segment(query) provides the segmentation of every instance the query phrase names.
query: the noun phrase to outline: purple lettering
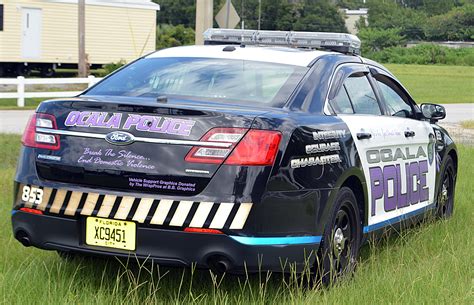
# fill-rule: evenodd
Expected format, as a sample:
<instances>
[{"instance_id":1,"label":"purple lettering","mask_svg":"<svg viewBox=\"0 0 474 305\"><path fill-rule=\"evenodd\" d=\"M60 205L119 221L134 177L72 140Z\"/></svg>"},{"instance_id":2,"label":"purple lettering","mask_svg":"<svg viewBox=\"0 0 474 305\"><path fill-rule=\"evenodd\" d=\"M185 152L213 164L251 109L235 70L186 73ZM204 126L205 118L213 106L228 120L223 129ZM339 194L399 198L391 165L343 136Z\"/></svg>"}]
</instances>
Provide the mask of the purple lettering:
<instances>
[{"instance_id":1,"label":"purple lettering","mask_svg":"<svg viewBox=\"0 0 474 305\"><path fill-rule=\"evenodd\" d=\"M149 131L154 132L165 133L167 128L168 128L170 120L166 118L167 119L163 119L159 117L155 117L152 125L149 130ZM160 127L160 123L161 121L161 125Z\"/></svg>"},{"instance_id":2,"label":"purple lettering","mask_svg":"<svg viewBox=\"0 0 474 305\"><path fill-rule=\"evenodd\" d=\"M87 118L85 123L88 127L93 126L91 127L96 127L98 124L98 120L99 114L96 112L92 112L90 116Z\"/></svg>"},{"instance_id":3,"label":"purple lettering","mask_svg":"<svg viewBox=\"0 0 474 305\"><path fill-rule=\"evenodd\" d=\"M148 124L153 122L154 121L154 117L144 115L146 116L141 116L139 123L136 125L136 129L140 131L147 131L151 128L150 127Z\"/></svg>"},{"instance_id":4,"label":"purple lettering","mask_svg":"<svg viewBox=\"0 0 474 305\"><path fill-rule=\"evenodd\" d=\"M394 165L389 165L384 167L383 172L383 178L384 200L384 209L386 212L391 211L397 208L397 198L398 180L396 168ZM388 183L390 180L393 181L393 195L389 197L389 183Z\"/></svg>"},{"instance_id":5,"label":"purple lettering","mask_svg":"<svg viewBox=\"0 0 474 305\"><path fill-rule=\"evenodd\" d=\"M105 127L110 128L119 128L122 118L122 114L120 113L114 113L112 117L108 120L105 126Z\"/></svg>"},{"instance_id":6,"label":"purple lettering","mask_svg":"<svg viewBox=\"0 0 474 305\"><path fill-rule=\"evenodd\" d=\"M404 207L409 206L408 197L408 187L407 190L404 194L402 191L402 186L401 171L401 167L400 165L396 165L398 174L398 182L399 184L397 189L398 193L397 191L398 202L397 207L400 208Z\"/></svg>"},{"instance_id":7,"label":"purple lettering","mask_svg":"<svg viewBox=\"0 0 474 305\"><path fill-rule=\"evenodd\" d=\"M127 129L126 130L130 129L131 126L136 125L139 123L141 117L142 116L138 115L129 114L129 116L126 121L123 127L123 129Z\"/></svg>"},{"instance_id":8,"label":"purple lettering","mask_svg":"<svg viewBox=\"0 0 474 305\"><path fill-rule=\"evenodd\" d=\"M409 188L409 192L410 204L417 204L420 200L420 195L419 191L420 187L419 178L419 169L418 162L411 162L409 166L409 170L408 181L410 181L411 187ZM415 185L412 184L415 182Z\"/></svg>"},{"instance_id":9,"label":"purple lettering","mask_svg":"<svg viewBox=\"0 0 474 305\"><path fill-rule=\"evenodd\" d=\"M383 186L383 176L382 169L379 167L373 167L369 169L370 174L371 188L371 213L373 217L376 213L376 200L382 198L384 193Z\"/></svg>"},{"instance_id":10,"label":"purple lettering","mask_svg":"<svg viewBox=\"0 0 474 305\"><path fill-rule=\"evenodd\" d=\"M79 117L76 122L76 126L82 126L87 127L86 122L83 120L87 119L87 117L92 113L90 112L81 112L79 116Z\"/></svg>"},{"instance_id":11,"label":"purple lettering","mask_svg":"<svg viewBox=\"0 0 474 305\"><path fill-rule=\"evenodd\" d=\"M81 113L77 111L73 111L69 113L65 121L65 126L75 126L78 118L79 118L80 114Z\"/></svg>"},{"instance_id":12,"label":"purple lettering","mask_svg":"<svg viewBox=\"0 0 474 305\"><path fill-rule=\"evenodd\" d=\"M420 186L419 192L420 196L420 202L428 201L429 197L429 190L427 186L427 178L426 176L428 172L428 164L427 160L425 160L419 162L420 181L419 188Z\"/></svg>"}]
</instances>

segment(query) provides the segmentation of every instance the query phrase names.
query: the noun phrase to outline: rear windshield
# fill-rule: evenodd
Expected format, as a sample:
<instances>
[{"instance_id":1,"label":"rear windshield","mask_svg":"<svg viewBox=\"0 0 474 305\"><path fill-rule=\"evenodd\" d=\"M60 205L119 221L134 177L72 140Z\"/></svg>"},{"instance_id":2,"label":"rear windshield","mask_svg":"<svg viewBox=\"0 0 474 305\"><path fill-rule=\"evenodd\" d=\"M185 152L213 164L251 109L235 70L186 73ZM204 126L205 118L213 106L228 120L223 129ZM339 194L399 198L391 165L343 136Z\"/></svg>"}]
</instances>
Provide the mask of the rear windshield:
<instances>
[{"instance_id":1,"label":"rear windshield","mask_svg":"<svg viewBox=\"0 0 474 305\"><path fill-rule=\"evenodd\" d=\"M180 58L152 58L142 59L128 66L114 74L88 91L85 95L145 97L152 98L163 96L174 98L216 100L221 102L238 103L259 103L274 106L283 105L307 71L306 67L242 60L238 60L203 58Z\"/></svg>"}]
</instances>

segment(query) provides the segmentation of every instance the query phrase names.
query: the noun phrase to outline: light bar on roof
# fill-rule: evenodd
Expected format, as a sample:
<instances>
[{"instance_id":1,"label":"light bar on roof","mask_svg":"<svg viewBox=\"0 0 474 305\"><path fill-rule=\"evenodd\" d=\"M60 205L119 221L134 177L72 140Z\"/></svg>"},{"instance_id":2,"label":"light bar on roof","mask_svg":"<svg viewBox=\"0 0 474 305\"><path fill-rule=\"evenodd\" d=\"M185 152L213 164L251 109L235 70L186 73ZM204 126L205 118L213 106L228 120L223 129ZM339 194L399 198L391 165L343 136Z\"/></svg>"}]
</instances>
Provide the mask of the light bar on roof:
<instances>
[{"instance_id":1,"label":"light bar on roof","mask_svg":"<svg viewBox=\"0 0 474 305\"><path fill-rule=\"evenodd\" d=\"M204 31L204 36L205 44L229 44L286 46L300 48L321 49L325 49L338 52L350 54L360 54L361 43L358 37L354 35L343 33L315 32L306 32L249 30L225 29L211 29Z\"/></svg>"}]
</instances>

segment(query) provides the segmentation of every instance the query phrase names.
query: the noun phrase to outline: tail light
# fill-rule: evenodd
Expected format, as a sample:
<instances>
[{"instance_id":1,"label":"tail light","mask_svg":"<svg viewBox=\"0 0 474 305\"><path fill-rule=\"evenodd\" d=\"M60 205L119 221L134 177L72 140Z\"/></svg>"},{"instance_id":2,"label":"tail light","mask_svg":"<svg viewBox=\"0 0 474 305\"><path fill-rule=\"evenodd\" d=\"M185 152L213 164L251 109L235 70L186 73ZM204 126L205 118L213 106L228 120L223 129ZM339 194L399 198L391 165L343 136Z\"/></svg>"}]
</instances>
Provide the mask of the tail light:
<instances>
[{"instance_id":1,"label":"tail light","mask_svg":"<svg viewBox=\"0 0 474 305\"><path fill-rule=\"evenodd\" d=\"M59 150L60 146L59 135L57 135L46 133L41 133L36 131L36 128L50 129L53 130L57 129L56 119L53 115L45 114L33 114L30 118L27 125L22 138L22 145L29 147L45 149L54 150Z\"/></svg>"},{"instance_id":2,"label":"tail light","mask_svg":"<svg viewBox=\"0 0 474 305\"><path fill-rule=\"evenodd\" d=\"M234 165L268 166L273 164L276 156L281 138L281 133L277 131L261 130L249 130L241 128L213 128L200 140L208 142L224 142L233 144L227 148L201 147L193 147L187 155L185 160L189 162L200 163L222 164L225 160L225 164Z\"/></svg>"}]
</instances>

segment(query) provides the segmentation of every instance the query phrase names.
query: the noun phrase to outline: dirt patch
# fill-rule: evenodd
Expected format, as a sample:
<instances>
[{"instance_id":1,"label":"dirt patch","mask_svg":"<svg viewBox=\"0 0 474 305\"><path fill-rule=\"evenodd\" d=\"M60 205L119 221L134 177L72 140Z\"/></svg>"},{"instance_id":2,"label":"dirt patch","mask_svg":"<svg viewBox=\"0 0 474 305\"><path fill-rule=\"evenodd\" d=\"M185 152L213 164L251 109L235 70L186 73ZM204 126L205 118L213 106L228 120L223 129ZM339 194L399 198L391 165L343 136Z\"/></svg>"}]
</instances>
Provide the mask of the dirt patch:
<instances>
[{"instance_id":1,"label":"dirt patch","mask_svg":"<svg viewBox=\"0 0 474 305\"><path fill-rule=\"evenodd\" d=\"M440 126L444 127L457 144L463 144L471 146L474 146L474 129L463 128L460 123L441 123Z\"/></svg>"}]
</instances>

